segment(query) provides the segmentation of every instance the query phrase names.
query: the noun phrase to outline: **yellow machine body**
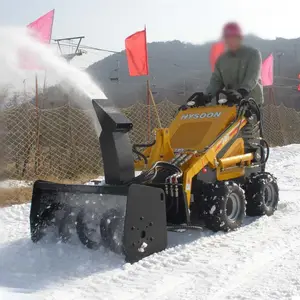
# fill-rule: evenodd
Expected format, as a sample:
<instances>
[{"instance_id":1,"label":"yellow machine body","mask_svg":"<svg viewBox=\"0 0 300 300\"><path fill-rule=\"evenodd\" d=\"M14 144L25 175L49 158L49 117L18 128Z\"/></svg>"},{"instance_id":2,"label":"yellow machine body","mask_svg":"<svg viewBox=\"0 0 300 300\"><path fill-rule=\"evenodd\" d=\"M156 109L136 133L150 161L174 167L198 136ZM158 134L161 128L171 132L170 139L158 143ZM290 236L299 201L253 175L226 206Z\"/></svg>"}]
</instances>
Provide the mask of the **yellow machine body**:
<instances>
[{"instance_id":1,"label":"yellow machine body","mask_svg":"<svg viewBox=\"0 0 300 300\"><path fill-rule=\"evenodd\" d=\"M237 107L219 106L212 106L186 109L179 112L168 128L155 129L155 144L145 149L143 154L148 160L147 164L142 160L135 161L135 167L136 171L141 171L149 169L158 161L164 161L169 162L175 159L179 155L185 157L179 165L183 173L183 185L186 196L188 207L190 204L191 198L192 182L193 178L201 172L206 172L206 167L216 170L217 181L225 181L243 176L245 172L245 166L249 166L254 157L252 153L245 153L244 144L244 140L236 135L246 125L247 121L244 117L237 119ZM230 143L230 147L226 146Z\"/></svg>"}]
</instances>

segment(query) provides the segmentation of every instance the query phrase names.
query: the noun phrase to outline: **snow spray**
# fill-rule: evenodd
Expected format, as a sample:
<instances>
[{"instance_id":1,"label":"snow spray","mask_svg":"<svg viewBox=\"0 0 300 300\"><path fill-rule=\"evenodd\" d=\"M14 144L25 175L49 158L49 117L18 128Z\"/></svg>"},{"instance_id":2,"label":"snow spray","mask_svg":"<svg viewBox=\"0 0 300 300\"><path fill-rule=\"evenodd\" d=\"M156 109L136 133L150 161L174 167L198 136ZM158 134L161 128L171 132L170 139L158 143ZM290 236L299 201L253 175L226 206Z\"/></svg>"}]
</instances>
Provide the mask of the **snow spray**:
<instances>
[{"instance_id":1,"label":"snow spray","mask_svg":"<svg viewBox=\"0 0 300 300\"><path fill-rule=\"evenodd\" d=\"M105 95L102 91L91 79L86 73L69 64L61 57L57 55L49 45L42 44L32 38L27 28L4 27L0 27L0 38L1 42L0 53L0 85L9 84L16 88L22 87L22 83L30 73L31 74L36 71L34 69L30 70L26 70L22 69L22 51L30 53L30 58L34 58L33 63L41 68L42 70L45 69L49 72L54 75L57 81L67 81L69 84L83 93L90 99L106 99Z\"/></svg>"},{"instance_id":2,"label":"snow spray","mask_svg":"<svg viewBox=\"0 0 300 300\"><path fill-rule=\"evenodd\" d=\"M5 27L0 27L0 39L1 43L0 52L0 92L7 89L11 92L21 95L26 83L26 94L30 94L29 89L32 88L32 97L34 97L35 79L34 81L35 74L45 76L45 69L47 72L47 83L50 85L58 84L67 92L72 88L76 89L85 96L79 101L74 101L85 110L87 115L92 121L97 134L99 134L101 129L93 109L92 102L86 99L108 99L100 88L92 81L88 74L71 65L63 58L55 53L54 49L51 46L42 44L32 38L27 28ZM26 62L26 67L32 63L32 70L23 68L22 58L28 58L29 53L30 63ZM2 104L4 106L5 102L0 95L0 112Z\"/></svg>"}]
</instances>

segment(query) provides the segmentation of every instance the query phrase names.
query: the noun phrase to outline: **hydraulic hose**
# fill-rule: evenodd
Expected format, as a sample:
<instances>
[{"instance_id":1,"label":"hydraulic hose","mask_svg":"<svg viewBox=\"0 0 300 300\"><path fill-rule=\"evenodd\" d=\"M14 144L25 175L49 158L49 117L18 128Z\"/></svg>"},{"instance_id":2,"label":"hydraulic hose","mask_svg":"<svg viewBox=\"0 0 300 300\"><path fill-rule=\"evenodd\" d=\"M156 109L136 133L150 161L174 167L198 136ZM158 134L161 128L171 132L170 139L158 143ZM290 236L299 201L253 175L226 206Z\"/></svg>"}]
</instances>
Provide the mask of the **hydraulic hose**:
<instances>
[{"instance_id":1,"label":"hydraulic hose","mask_svg":"<svg viewBox=\"0 0 300 300\"><path fill-rule=\"evenodd\" d=\"M157 174L161 174L162 172L169 171L168 177L171 174L182 174L182 172L180 168L172 164L165 162L161 161L157 161L152 167L152 168L143 172L139 175L127 183L129 184L134 183L141 183L143 184L151 182L159 175Z\"/></svg>"},{"instance_id":2,"label":"hydraulic hose","mask_svg":"<svg viewBox=\"0 0 300 300\"><path fill-rule=\"evenodd\" d=\"M141 152L136 149L139 148L145 148L150 147L155 145L156 141L155 139L154 141L148 144L133 144L132 148L132 152L136 154L138 157L143 159L146 165L148 164L148 160L146 156Z\"/></svg>"},{"instance_id":3,"label":"hydraulic hose","mask_svg":"<svg viewBox=\"0 0 300 300\"><path fill-rule=\"evenodd\" d=\"M146 156L145 155L134 148L132 148L132 152L136 154L139 158L143 159L146 166L148 164L148 160Z\"/></svg>"}]
</instances>

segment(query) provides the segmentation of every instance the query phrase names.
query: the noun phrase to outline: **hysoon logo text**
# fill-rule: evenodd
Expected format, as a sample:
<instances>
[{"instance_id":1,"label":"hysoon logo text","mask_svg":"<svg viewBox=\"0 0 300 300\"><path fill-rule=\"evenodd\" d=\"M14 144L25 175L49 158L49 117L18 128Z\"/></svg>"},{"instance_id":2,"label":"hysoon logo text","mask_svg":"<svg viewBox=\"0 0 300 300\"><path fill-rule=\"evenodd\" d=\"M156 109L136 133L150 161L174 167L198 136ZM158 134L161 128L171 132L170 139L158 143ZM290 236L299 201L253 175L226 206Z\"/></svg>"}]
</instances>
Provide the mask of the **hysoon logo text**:
<instances>
[{"instance_id":1,"label":"hysoon logo text","mask_svg":"<svg viewBox=\"0 0 300 300\"><path fill-rule=\"evenodd\" d=\"M185 114L181 116L181 120L195 119L212 118L217 118L221 116L221 112L208 112L210 113L193 114Z\"/></svg>"}]
</instances>

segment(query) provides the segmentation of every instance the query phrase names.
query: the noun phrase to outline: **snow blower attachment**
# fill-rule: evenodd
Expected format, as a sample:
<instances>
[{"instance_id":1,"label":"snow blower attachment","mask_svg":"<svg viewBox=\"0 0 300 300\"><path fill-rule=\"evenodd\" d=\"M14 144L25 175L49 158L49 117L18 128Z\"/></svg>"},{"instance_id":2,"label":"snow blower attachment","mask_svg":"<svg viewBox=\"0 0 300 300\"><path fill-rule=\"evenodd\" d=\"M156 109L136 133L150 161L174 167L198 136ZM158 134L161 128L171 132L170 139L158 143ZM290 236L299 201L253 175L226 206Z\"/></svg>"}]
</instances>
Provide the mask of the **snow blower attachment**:
<instances>
[{"instance_id":1,"label":"snow blower attachment","mask_svg":"<svg viewBox=\"0 0 300 300\"><path fill-rule=\"evenodd\" d=\"M103 158L105 178L105 185L70 185L41 181L36 181L34 185L30 215L31 237L34 242L39 241L47 232L49 228L55 228L61 239L67 242L76 232L80 241L89 248L96 249L103 246L117 253L124 254L127 262L134 262L153 253L158 252L166 248L167 239L165 201L164 192L158 187L143 185L134 182L134 164L131 146L128 134L132 127L131 122L126 118L107 100L93 100L94 108L102 129L99 139Z\"/></svg>"},{"instance_id":2,"label":"snow blower attachment","mask_svg":"<svg viewBox=\"0 0 300 300\"><path fill-rule=\"evenodd\" d=\"M100 141L104 165L105 185L64 185L41 181L37 181L34 185L30 218L32 240L36 242L41 239L49 225L55 225L62 240L68 241L74 230L81 242L89 248L97 248L102 245L116 252L125 254L127 261L133 262L151 254L165 249L167 245L167 230L206 227L214 231L226 231L238 229L242 224L246 213L250 216L272 215L276 210L279 199L276 178L264 171L269 154L269 147L263 136L260 110L254 99L243 100L239 103L231 103L226 99L219 99L221 94L227 95L223 90L217 96L217 105L212 106L206 103L196 105L193 94L186 105L181 108L168 128L155 129L155 140L148 144L130 145L128 133L133 125L106 100L93 100L94 107L102 129ZM134 171L141 171L140 175L134 177ZM132 159L135 153L136 160Z\"/></svg>"}]
</instances>

